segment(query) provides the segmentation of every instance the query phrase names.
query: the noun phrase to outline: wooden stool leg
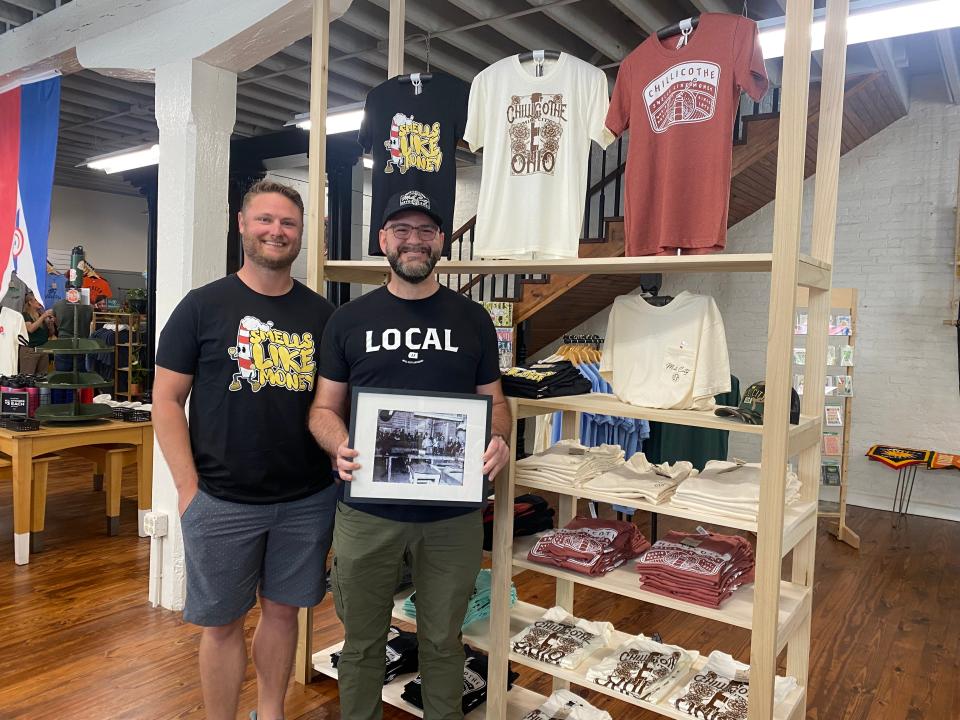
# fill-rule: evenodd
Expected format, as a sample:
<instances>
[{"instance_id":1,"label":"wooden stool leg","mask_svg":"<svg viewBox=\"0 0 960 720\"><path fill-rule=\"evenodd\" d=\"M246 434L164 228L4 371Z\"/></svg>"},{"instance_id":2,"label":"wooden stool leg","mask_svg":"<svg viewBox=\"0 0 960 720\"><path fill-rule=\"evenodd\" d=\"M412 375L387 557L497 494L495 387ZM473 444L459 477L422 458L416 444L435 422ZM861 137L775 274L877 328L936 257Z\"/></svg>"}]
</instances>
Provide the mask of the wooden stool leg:
<instances>
[{"instance_id":1,"label":"wooden stool leg","mask_svg":"<svg viewBox=\"0 0 960 720\"><path fill-rule=\"evenodd\" d=\"M32 508L31 512L30 545L31 552L40 552L43 548L43 534L45 526L45 510L49 464L46 462L35 464L33 470L31 500Z\"/></svg>"},{"instance_id":2,"label":"wooden stool leg","mask_svg":"<svg viewBox=\"0 0 960 720\"><path fill-rule=\"evenodd\" d=\"M115 453L108 457L106 470L104 478L107 490L106 495L107 534L112 536L119 533L119 522L123 460L121 454Z\"/></svg>"}]
</instances>

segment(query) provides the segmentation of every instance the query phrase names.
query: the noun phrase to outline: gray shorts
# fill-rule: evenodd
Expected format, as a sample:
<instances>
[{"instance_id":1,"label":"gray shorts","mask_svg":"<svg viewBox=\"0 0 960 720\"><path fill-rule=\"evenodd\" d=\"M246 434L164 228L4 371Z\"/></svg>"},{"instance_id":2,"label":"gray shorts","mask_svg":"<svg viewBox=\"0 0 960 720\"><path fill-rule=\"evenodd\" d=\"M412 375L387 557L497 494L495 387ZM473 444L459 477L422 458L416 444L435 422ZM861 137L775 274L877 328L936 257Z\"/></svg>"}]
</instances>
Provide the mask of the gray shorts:
<instances>
[{"instance_id":1,"label":"gray shorts","mask_svg":"<svg viewBox=\"0 0 960 720\"><path fill-rule=\"evenodd\" d=\"M332 539L333 525L338 493L336 484L313 495L292 502L258 505L229 502L199 491L181 517L187 576L187 592L183 616L186 621L201 626L220 626L229 624L246 614L256 603L258 585L260 596L275 602L298 607L311 607L322 601L326 588L326 560Z\"/></svg>"}]
</instances>

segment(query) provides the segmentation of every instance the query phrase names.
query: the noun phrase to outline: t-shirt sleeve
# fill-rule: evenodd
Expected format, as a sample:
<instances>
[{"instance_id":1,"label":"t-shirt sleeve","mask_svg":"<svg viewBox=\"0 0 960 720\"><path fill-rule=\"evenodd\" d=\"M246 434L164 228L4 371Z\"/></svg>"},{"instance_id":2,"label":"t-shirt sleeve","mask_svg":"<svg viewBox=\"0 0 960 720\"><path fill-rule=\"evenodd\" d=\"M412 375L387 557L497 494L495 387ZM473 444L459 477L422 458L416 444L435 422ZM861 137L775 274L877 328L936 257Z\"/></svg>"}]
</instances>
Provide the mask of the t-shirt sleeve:
<instances>
[{"instance_id":1,"label":"t-shirt sleeve","mask_svg":"<svg viewBox=\"0 0 960 720\"><path fill-rule=\"evenodd\" d=\"M609 107L606 117L605 126L615 137L619 137L623 132L629 128L631 97L630 85L631 81L630 64L625 62L621 65L616 79L612 97L609 103Z\"/></svg>"},{"instance_id":2,"label":"t-shirt sleeve","mask_svg":"<svg viewBox=\"0 0 960 720\"><path fill-rule=\"evenodd\" d=\"M471 86L469 94L466 124L463 135L464 140L474 152L483 147L484 143L484 115L486 104L484 74L480 73L474 80Z\"/></svg>"},{"instance_id":3,"label":"t-shirt sleeve","mask_svg":"<svg viewBox=\"0 0 960 720\"><path fill-rule=\"evenodd\" d=\"M363 116L358 134L358 141L365 153L371 152L373 143L373 124L377 113L375 97L372 90L367 96L365 103Z\"/></svg>"},{"instance_id":4,"label":"t-shirt sleeve","mask_svg":"<svg viewBox=\"0 0 960 720\"><path fill-rule=\"evenodd\" d=\"M729 357L723 321L715 301L711 298L707 313L702 326L700 342L697 356L693 394L694 398L711 398L718 394L730 392L730 374Z\"/></svg>"},{"instance_id":5,"label":"t-shirt sleeve","mask_svg":"<svg viewBox=\"0 0 960 720\"><path fill-rule=\"evenodd\" d=\"M753 20L742 19L738 22L737 33L735 68L735 76L737 84L753 99L758 102L762 99L768 88L768 80L761 46L759 40L759 33L757 25Z\"/></svg>"},{"instance_id":6,"label":"t-shirt sleeve","mask_svg":"<svg viewBox=\"0 0 960 720\"><path fill-rule=\"evenodd\" d=\"M615 345L615 335L614 330L617 312L616 301L611 308L608 319L607 327L604 342L604 346L600 361L599 370L600 377L607 383L612 383L614 369L613 356Z\"/></svg>"},{"instance_id":7,"label":"t-shirt sleeve","mask_svg":"<svg viewBox=\"0 0 960 720\"><path fill-rule=\"evenodd\" d=\"M335 382L349 382L350 368L345 355L344 339L340 330L342 313L334 312L326 324L321 341L320 352L320 359L318 371L319 376Z\"/></svg>"},{"instance_id":8,"label":"t-shirt sleeve","mask_svg":"<svg viewBox=\"0 0 960 720\"><path fill-rule=\"evenodd\" d=\"M480 314L478 314L478 333L481 343L481 350L480 361L477 368L476 382L477 386L489 384L500 378L498 341L496 329L490 316L484 309L480 308Z\"/></svg>"},{"instance_id":9,"label":"t-shirt sleeve","mask_svg":"<svg viewBox=\"0 0 960 720\"><path fill-rule=\"evenodd\" d=\"M156 365L184 375L195 375L200 354L199 321L198 305L194 293L190 291L174 309L162 330L157 344Z\"/></svg>"},{"instance_id":10,"label":"t-shirt sleeve","mask_svg":"<svg viewBox=\"0 0 960 720\"><path fill-rule=\"evenodd\" d=\"M609 88L608 81L605 71L596 72L592 90L589 97L589 105L587 109L587 124L591 139L598 143L602 148L606 148L616 137L605 125L609 107Z\"/></svg>"},{"instance_id":11,"label":"t-shirt sleeve","mask_svg":"<svg viewBox=\"0 0 960 720\"><path fill-rule=\"evenodd\" d=\"M454 139L458 142L464 138L468 116L468 107L470 91L470 85L463 81L457 80L456 91L453 95L455 117L454 132L455 132Z\"/></svg>"}]
</instances>

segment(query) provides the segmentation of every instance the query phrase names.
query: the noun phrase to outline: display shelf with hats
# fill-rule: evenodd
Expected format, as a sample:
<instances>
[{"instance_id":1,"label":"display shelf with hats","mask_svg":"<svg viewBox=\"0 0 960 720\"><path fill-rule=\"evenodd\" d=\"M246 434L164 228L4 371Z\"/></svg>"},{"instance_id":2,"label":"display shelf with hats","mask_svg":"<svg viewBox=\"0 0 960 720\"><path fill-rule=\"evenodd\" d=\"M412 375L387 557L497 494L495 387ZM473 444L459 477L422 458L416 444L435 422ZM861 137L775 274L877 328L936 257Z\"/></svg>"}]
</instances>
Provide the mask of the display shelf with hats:
<instances>
[{"instance_id":1,"label":"display shelf with hats","mask_svg":"<svg viewBox=\"0 0 960 720\"><path fill-rule=\"evenodd\" d=\"M823 424L819 517L837 521L837 527L829 529L832 536L859 550L860 536L847 525L847 484L854 384L853 379L854 373L858 294L856 288L832 288L830 319L827 331L826 380L824 384L825 405ZM807 319L809 294L805 288L797 288L797 320L795 324L794 388L801 393L805 391L803 371L807 360L806 346L809 330Z\"/></svg>"}]
</instances>

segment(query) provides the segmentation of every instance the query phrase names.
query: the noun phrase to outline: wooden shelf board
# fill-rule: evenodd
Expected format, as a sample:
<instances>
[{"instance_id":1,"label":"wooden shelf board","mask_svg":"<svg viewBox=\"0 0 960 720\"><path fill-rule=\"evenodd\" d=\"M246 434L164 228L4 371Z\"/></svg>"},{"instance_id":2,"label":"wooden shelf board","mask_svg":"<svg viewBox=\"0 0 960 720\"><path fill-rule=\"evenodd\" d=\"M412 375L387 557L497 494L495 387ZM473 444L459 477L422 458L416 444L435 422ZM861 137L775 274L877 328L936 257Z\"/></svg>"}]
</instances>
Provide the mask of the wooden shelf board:
<instances>
[{"instance_id":1,"label":"wooden shelf board","mask_svg":"<svg viewBox=\"0 0 960 720\"><path fill-rule=\"evenodd\" d=\"M675 272L772 272L772 253L728 254L722 253L717 255L590 258L533 261L529 260L441 260L436 267L437 274L469 274L480 275L503 274L633 274ZM381 284L390 272L386 259L329 261L324 264L326 279L333 281ZM808 256L800 256L800 285L816 287L829 287L831 266Z\"/></svg>"},{"instance_id":2,"label":"wooden shelf board","mask_svg":"<svg viewBox=\"0 0 960 720\"><path fill-rule=\"evenodd\" d=\"M517 479L516 484L523 487L568 495L578 498L633 508L644 511L756 533L758 528L757 523L743 520L736 520L720 515L712 515L699 511L693 511L674 507L668 503L655 504L639 499L625 498L615 494L537 481L527 481ZM815 517L816 503L808 502L785 506L784 517L784 536L782 554L786 555L794 546L800 540L815 529L816 521Z\"/></svg>"},{"instance_id":3,"label":"wooden shelf board","mask_svg":"<svg viewBox=\"0 0 960 720\"><path fill-rule=\"evenodd\" d=\"M593 588L747 629L751 629L753 625L754 587L752 583L739 589L717 610L645 590L642 586L633 560L601 576L589 576L559 567L532 562L526 557L537 541L537 536L515 538L513 564L517 566ZM809 611L810 606L809 599L811 589L781 580L779 606L778 636L786 642L787 637L784 630L795 623L795 617Z\"/></svg>"},{"instance_id":4,"label":"wooden shelf board","mask_svg":"<svg viewBox=\"0 0 960 720\"><path fill-rule=\"evenodd\" d=\"M508 704L506 720L520 720L527 714L541 705L546 698L517 684L507 694ZM416 673L407 673L399 676L383 687L382 696L383 702L400 709L416 717L423 717L423 712L401 698L404 686L416 677ZM312 661L314 669L323 675L336 679L338 678L338 670L331 665L330 654L340 650L343 645L343 641L313 654ZM486 717L486 705L483 704L465 716L465 720L481 720Z\"/></svg>"},{"instance_id":5,"label":"wooden shelf board","mask_svg":"<svg viewBox=\"0 0 960 720\"><path fill-rule=\"evenodd\" d=\"M621 402L614 394L590 393L578 395L542 399L512 398L517 404L516 420L559 411L587 412L618 417L627 417L667 423L759 435L763 433L763 425L751 425L729 418L715 415L714 411L682 410L669 410L636 406ZM801 416L799 425L790 426L789 433L791 444L813 432L817 433L817 443L822 425L819 417ZM794 447L791 451L798 452L805 447Z\"/></svg>"}]
</instances>

